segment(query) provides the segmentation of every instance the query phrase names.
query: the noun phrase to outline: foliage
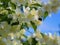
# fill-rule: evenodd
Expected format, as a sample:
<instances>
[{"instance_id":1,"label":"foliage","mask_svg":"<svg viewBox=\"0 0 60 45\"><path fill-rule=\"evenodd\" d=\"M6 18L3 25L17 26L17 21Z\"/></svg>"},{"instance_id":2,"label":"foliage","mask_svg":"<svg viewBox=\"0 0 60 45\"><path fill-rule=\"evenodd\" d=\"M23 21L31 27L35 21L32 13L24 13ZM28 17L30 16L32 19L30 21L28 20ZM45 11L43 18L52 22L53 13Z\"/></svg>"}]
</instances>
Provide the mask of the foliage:
<instances>
[{"instance_id":1,"label":"foliage","mask_svg":"<svg viewBox=\"0 0 60 45\"><path fill-rule=\"evenodd\" d=\"M0 45L58 45L57 38L53 37L55 38L50 38L50 37L44 34L37 30L37 26L41 24L43 19L44 19L50 14L48 13L54 12L58 11L57 10L60 6L60 1L58 0L50 0L48 4L46 1L47 4L42 3L41 0L0 0ZM33 34L29 37L25 35L26 27L28 32L30 26L31 27L34 29L34 34Z\"/></svg>"}]
</instances>

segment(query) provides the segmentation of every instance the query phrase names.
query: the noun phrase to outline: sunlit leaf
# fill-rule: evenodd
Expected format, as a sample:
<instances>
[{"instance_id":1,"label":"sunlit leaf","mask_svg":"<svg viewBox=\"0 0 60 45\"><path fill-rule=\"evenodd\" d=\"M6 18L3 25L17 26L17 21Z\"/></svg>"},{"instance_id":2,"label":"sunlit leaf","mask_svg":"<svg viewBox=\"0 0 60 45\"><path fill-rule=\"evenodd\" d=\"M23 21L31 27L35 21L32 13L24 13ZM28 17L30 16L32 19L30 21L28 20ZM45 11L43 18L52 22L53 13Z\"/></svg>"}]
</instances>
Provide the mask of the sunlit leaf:
<instances>
[{"instance_id":1,"label":"sunlit leaf","mask_svg":"<svg viewBox=\"0 0 60 45\"><path fill-rule=\"evenodd\" d=\"M35 3L31 5L42 7L43 6L37 3Z\"/></svg>"},{"instance_id":2,"label":"sunlit leaf","mask_svg":"<svg viewBox=\"0 0 60 45\"><path fill-rule=\"evenodd\" d=\"M48 12L46 10L44 13L44 19L48 16Z\"/></svg>"},{"instance_id":3,"label":"sunlit leaf","mask_svg":"<svg viewBox=\"0 0 60 45\"><path fill-rule=\"evenodd\" d=\"M37 27L34 22L30 21L32 22L30 22L34 30L35 32L37 28Z\"/></svg>"}]
</instances>

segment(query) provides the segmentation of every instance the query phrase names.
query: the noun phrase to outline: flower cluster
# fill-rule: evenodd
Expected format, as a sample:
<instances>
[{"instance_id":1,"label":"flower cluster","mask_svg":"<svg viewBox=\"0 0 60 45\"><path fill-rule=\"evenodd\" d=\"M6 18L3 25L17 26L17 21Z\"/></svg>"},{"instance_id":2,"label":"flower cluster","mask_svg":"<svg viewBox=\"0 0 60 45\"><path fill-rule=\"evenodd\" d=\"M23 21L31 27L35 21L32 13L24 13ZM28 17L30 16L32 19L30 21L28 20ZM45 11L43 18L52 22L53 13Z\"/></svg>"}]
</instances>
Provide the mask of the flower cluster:
<instances>
[{"instance_id":1,"label":"flower cluster","mask_svg":"<svg viewBox=\"0 0 60 45\"><path fill-rule=\"evenodd\" d=\"M42 23L42 19L43 21L49 14L49 13L57 11L57 10L60 6L60 1L58 0L49 0L47 4L45 4L41 1L43 0L0 0L0 45L6 45L4 44L9 45L58 45L56 41L58 40L54 40L56 39L51 37L52 36L48 37L49 36L42 34L44 33L40 33L38 30L37 32L37 26L41 24ZM29 27L32 27L34 30L34 34L31 34L33 35L29 37L25 35L26 28L28 32ZM49 44L50 41L52 44Z\"/></svg>"}]
</instances>

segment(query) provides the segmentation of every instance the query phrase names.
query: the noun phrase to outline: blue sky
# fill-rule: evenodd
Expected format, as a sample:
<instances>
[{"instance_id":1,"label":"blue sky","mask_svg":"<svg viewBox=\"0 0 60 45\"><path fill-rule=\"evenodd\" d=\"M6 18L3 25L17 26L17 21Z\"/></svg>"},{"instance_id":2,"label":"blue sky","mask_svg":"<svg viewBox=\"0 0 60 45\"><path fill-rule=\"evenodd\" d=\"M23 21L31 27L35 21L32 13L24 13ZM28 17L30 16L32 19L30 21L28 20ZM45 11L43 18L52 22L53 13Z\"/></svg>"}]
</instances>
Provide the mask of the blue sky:
<instances>
[{"instance_id":1,"label":"blue sky","mask_svg":"<svg viewBox=\"0 0 60 45\"><path fill-rule=\"evenodd\" d=\"M47 33L48 35L49 32L53 34L56 33L58 34L60 21L60 10L59 10L55 13L51 13L51 17L47 16L45 20L43 21L41 25L38 26L38 30L39 30L43 33ZM33 29L34 28L29 28L29 31L32 33L27 32L26 35L29 35L34 32Z\"/></svg>"},{"instance_id":2,"label":"blue sky","mask_svg":"<svg viewBox=\"0 0 60 45\"><path fill-rule=\"evenodd\" d=\"M60 30L59 26L60 22L60 9L57 9L59 10L55 13L52 12L51 15L51 17L47 16L45 20L43 21L41 25L38 26L38 30L40 30L40 32L45 33L47 33L48 35L49 32L53 34L54 36L54 33L57 33L58 36L58 31ZM47 3L49 1L47 0L42 0L42 2ZM31 28L28 30L33 33L34 32L32 28ZM28 32L27 31L26 35L30 35L30 33Z\"/></svg>"},{"instance_id":3,"label":"blue sky","mask_svg":"<svg viewBox=\"0 0 60 45\"><path fill-rule=\"evenodd\" d=\"M52 13L50 18L49 15L38 28L41 32L46 33L44 32L48 33L51 32L53 35L56 31L57 34L59 30L60 18L60 11L59 9L56 13Z\"/></svg>"}]
</instances>

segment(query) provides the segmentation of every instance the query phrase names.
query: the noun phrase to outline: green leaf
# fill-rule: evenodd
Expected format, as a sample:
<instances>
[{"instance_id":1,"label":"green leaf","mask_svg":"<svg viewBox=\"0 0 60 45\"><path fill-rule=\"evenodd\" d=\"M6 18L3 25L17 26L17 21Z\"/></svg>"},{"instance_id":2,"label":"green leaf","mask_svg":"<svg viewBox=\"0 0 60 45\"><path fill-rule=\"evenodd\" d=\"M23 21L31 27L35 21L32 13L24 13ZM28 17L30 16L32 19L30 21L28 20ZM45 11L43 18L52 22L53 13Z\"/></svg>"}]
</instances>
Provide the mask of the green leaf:
<instances>
[{"instance_id":1,"label":"green leaf","mask_svg":"<svg viewBox=\"0 0 60 45\"><path fill-rule=\"evenodd\" d=\"M39 6L40 7L41 7L43 6L37 3L33 3L35 4L31 4L30 8L33 9L33 8L37 10Z\"/></svg>"},{"instance_id":2,"label":"green leaf","mask_svg":"<svg viewBox=\"0 0 60 45\"><path fill-rule=\"evenodd\" d=\"M12 0L10 0L0 0L2 2L8 2Z\"/></svg>"},{"instance_id":3,"label":"green leaf","mask_svg":"<svg viewBox=\"0 0 60 45\"><path fill-rule=\"evenodd\" d=\"M36 11L37 9L37 7L31 6L30 8L32 11L33 7Z\"/></svg>"},{"instance_id":4,"label":"green leaf","mask_svg":"<svg viewBox=\"0 0 60 45\"><path fill-rule=\"evenodd\" d=\"M23 45L30 45L28 41L24 42L23 41Z\"/></svg>"},{"instance_id":5,"label":"green leaf","mask_svg":"<svg viewBox=\"0 0 60 45\"><path fill-rule=\"evenodd\" d=\"M42 37L46 36L42 33L39 33L43 36Z\"/></svg>"},{"instance_id":6,"label":"green leaf","mask_svg":"<svg viewBox=\"0 0 60 45\"><path fill-rule=\"evenodd\" d=\"M29 29L28 25L26 24L28 23L22 23L20 30L21 29L25 28Z\"/></svg>"},{"instance_id":7,"label":"green leaf","mask_svg":"<svg viewBox=\"0 0 60 45\"><path fill-rule=\"evenodd\" d=\"M32 4L32 6L37 6L41 7L43 6L37 3L33 3L35 4Z\"/></svg>"},{"instance_id":8,"label":"green leaf","mask_svg":"<svg viewBox=\"0 0 60 45\"><path fill-rule=\"evenodd\" d=\"M0 14L0 22L5 21L7 21L8 25L12 20L12 18L8 18L7 15L3 14Z\"/></svg>"},{"instance_id":9,"label":"green leaf","mask_svg":"<svg viewBox=\"0 0 60 45\"><path fill-rule=\"evenodd\" d=\"M32 40L30 44L27 39L26 42L22 42L23 44L24 45L36 45L37 42L35 38L32 38Z\"/></svg>"},{"instance_id":10,"label":"green leaf","mask_svg":"<svg viewBox=\"0 0 60 45\"><path fill-rule=\"evenodd\" d=\"M37 27L34 22L30 21L31 24L34 30L35 32L37 28Z\"/></svg>"},{"instance_id":11,"label":"green leaf","mask_svg":"<svg viewBox=\"0 0 60 45\"><path fill-rule=\"evenodd\" d=\"M0 4L1 8L2 6L5 10L8 6L9 1L12 1L10 0L0 0L2 4L1 6Z\"/></svg>"},{"instance_id":12,"label":"green leaf","mask_svg":"<svg viewBox=\"0 0 60 45\"><path fill-rule=\"evenodd\" d=\"M26 38L28 37L26 35L22 35Z\"/></svg>"},{"instance_id":13,"label":"green leaf","mask_svg":"<svg viewBox=\"0 0 60 45\"><path fill-rule=\"evenodd\" d=\"M3 7L6 9L8 6L8 2L3 2L2 8Z\"/></svg>"},{"instance_id":14,"label":"green leaf","mask_svg":"<svg viewBox=\"0 0 60 45\"><path fill-rule=\"evenodd\" d=\"M16 9L16 5L14 3L10 2L11 7L14 9Z\"/></svg>"},{"instance_id":15,"label":"green leaf","mask_svg":"<svg viewBox=\"0 0 60 45\"><path fill-rule=\"evenodd\" d=\"M24 25L23 22L20 28L21 29L19 30L24 29Z\"/></svg>"},{"instance_id":16,"label":"green leaf","mask_svg":"<svg viewBox=\"0 0 60 45\"><path fill-rule=\"evenodd\" d=\"M0 23L2 21L6 21L7 17L8 16L4 14L0 14Z\"/></svg>"},{"instance_id":17,"label":"green leaf","mask_svg":"<svg viewBox=\"0 0 60 45\"><path fill-rule=\"evenodd\" d=\"M37 42L35 38L32 38L32 45L36 45Z\"/></svg>"},{"instance_id":18,"label":"green leaf","mask_svg":"<svg viewBox=\"0 0 60 45\"><path fill-rule=\"evenodd\" d=\"M46 10L44 14L44 19L48 16L48 12Z\"/></svg>"},{"instance_id":19,"label":"green leaf","mask_svg":"<svg viewBox=\"0 0 60 45\"><path fill-rule=\"evenodd\" d=\"M8 14L11 14L16 12L10 9L5 9L8 10Z\"/></svg>"},{"instance_id":20,"label":"green leaf","mask_svg":"<svg viewBox=\"0 0 60 45\"><path fill-rule=\"evenodd\" d=\"M28 23L25 23L25 27L28 29L29 29L28 25L26 24Z\"/></svg>"},{"instance_id":21,"label":"green leaf","mask_svg":"<svg viewBox=\"0 0 60 45\"><path fill-rule=\"evenodd\" d=\"M27 4L26 2L25 7L28 7L28 3Z\"/></svg>"},{"instance_id":22,"label":"green leaf","mask_svg":"<svg viewBox=\"0 0 60 45\"><path fill-rule=\"evenodd\" d=\"M13 23L12 22L11 26L18 25L19 25L19 21L17 21Z\"/></svg>"},{"instance_id":23,"label":"green leaf","mask_svg":"<svg viewBox=\"0 0 60 45\"><path fill-rule=\"evenodd\" d=\"M10 24L12 20L12 18L7 18L6 20L8 24Z\"/></svg>"}]
</instances>

